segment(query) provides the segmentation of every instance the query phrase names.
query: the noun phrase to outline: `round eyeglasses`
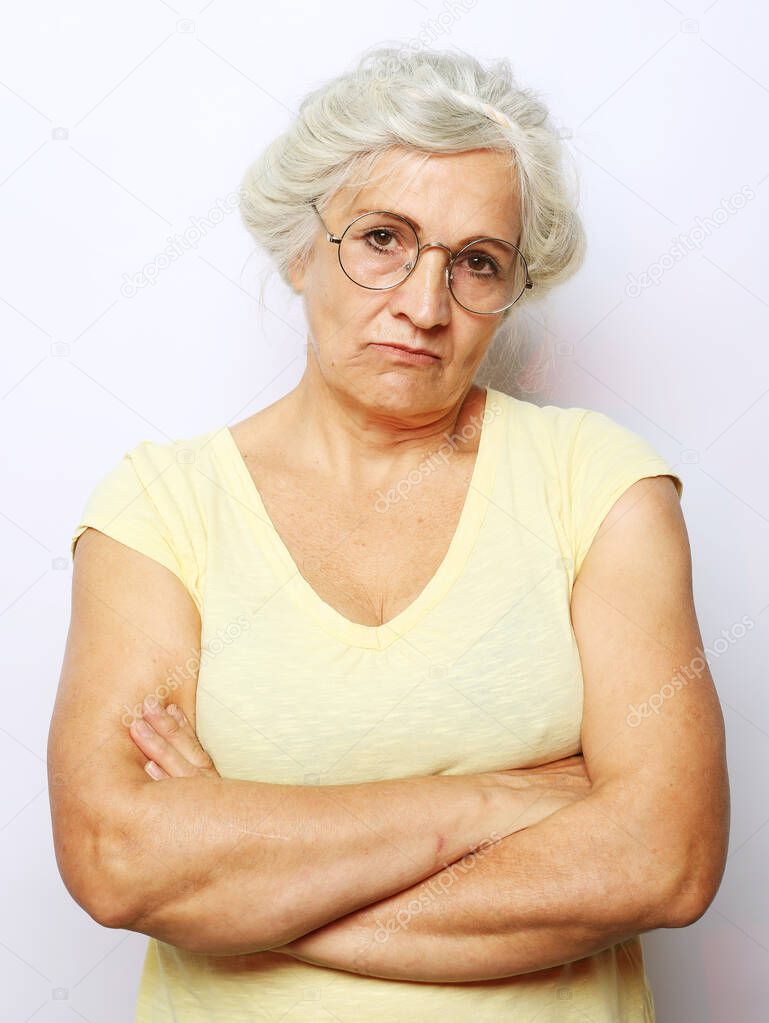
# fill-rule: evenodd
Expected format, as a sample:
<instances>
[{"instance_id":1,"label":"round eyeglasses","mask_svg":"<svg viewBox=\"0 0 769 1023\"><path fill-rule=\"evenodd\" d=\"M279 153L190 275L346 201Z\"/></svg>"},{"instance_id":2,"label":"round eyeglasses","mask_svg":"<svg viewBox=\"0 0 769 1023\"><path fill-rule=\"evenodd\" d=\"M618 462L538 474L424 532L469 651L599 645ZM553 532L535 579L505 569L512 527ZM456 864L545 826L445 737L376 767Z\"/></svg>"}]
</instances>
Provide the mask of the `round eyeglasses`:
<instances>
[{"instance_id":1,"label":"round eyeglasses","mask_svg":"<svg viewBox=\"0 0 769 1023\"><path fill-rule=\"evenodd\" d=\"M433 247L440 247L448 252L450 259L446 267L446 284L457 303L470 312L482 315L493 315L504 311L517 302L525 290L533 287L524 256L513 243L498 238L482 237L472 240L455 253L442 243L420 244L414 227L403 216L387 211L369 211L355 218L338 238L329 232L315 204L311 203L323 225L328 241L337 245L340 266L348 278L360 286L372 290L386 290L396 287L408 278L416 266L421 252Z\"/></svg>"}]
</instances>

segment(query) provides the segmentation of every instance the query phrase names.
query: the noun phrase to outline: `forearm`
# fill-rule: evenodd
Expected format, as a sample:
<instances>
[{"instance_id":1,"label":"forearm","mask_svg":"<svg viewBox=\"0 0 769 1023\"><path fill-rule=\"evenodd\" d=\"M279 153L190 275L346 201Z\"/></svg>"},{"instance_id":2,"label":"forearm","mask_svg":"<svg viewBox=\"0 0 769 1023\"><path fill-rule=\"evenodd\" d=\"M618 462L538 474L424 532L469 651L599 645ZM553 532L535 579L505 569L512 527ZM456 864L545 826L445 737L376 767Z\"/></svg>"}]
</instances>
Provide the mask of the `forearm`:
<instances>
[{"instance_id":1,"label":"forearm","mask_svg":"<svg viewBox=\"0 0 769 1023\"><path fill-rule=\"evenodd\" d=\"M538 823L462 860L424 881L275 950L315 964L383 978L431 982L458 982L493 979L544 969L590 955L641 932L670 924L667 905L676 895L674 866L646 845L634 822L631 793L625 788L606 786Z\"/></svg>"},{"instance_id":2,"label":"forearm","mask_svg":"<svg viewBox=\"0 0 769 1023\"><path fill-rule=\"evenodd\" d=\"M496 839L511 832L502 823L513 803L501 802L497 790L482 783L478 777L428 776L352 785L322 786L289 786L229 779L175 778L138 785L129 802L130 814L122 818L121 834L110 847L115 896L130 909L121 925L190 950L225 955L262 951L323 926L362 907L380 901L428 877L488 839L497 822Z\"/></svg>"}]
</instances>

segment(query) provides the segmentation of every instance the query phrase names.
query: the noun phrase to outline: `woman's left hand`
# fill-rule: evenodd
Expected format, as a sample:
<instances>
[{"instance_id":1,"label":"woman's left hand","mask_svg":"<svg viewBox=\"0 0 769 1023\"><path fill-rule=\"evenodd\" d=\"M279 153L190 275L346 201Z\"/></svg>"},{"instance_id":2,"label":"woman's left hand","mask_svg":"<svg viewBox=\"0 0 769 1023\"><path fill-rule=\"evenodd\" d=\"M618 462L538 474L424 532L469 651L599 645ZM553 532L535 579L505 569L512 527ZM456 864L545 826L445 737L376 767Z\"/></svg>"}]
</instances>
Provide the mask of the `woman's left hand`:
<instances>
[{"instance_id":1,"label":"woman's left hand","mask_svg":"<svg viewBox=\"0 0 769 1023\"><path fill-rule=\"evenodd\" d=\"M127 728L135 744L149 759L144 766L145 771L155 780L173 777L185 777L198 776L220 778L219 774L210 757L201 745L196 734L183 711L173 703L165 707L156 698L146 698L142 706L142 717L134 720ZM142 724L149 730L147 734L142 734Z\"/></svg>"}]
</instances>

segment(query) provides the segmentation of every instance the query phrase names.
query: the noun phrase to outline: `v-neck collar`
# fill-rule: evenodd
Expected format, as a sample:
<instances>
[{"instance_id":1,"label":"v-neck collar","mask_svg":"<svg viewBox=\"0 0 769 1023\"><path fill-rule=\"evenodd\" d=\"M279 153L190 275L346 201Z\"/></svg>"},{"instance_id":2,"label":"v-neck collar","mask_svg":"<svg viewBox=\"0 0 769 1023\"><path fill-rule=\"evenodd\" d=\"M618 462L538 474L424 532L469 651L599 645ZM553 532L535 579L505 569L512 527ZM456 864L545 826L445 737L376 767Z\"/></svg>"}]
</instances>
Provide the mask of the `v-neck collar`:
<instances>
[{"instance_id":1,"label":"v-neck collar","mask_svg":"<svg viewBox=\"0 0 769 1023\"><path fill-rule=\"evenodd\" d=\"M443 559L432 577L411 603L386 623L374 626L351 621L320 597L301 573L267 512L265 505L232 433L227 425L214 432L213 439L223 464L231 467L245 504L264 525L260 533L266 541L264 551L278 580L299 607L305 611L328 632L346 645L382 650L404 636L443 598L460 575L477 539L491 495L502 449L509 398L504 394L487 386L478 447L468 490L453 537Z\"/></svg>"}]
</instances>

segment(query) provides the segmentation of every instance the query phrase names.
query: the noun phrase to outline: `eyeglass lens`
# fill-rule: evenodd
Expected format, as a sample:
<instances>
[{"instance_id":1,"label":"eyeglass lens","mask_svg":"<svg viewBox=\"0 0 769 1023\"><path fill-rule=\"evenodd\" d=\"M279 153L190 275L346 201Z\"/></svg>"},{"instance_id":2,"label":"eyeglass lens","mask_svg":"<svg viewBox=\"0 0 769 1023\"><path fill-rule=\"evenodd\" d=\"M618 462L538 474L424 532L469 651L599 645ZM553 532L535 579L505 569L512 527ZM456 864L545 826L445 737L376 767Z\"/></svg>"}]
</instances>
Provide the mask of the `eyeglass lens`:
<instances>
[{"instance_id":1,"label":"eyeglass lens","mask_svg":"<svg viewBox=\"0 0 769 1023\"><path fill-rule=\"evenodd\" d=\"M418 253L418 239L410 224L396 216L384 213L371 213L360 217L350 225L343 235L339 250L339 258L346 274L359 285L374 289L390 288L405 280L413 267ZM500 311L515 302L525 289L526 279L525 262L516 247L500 239L487 239L470 244L454 262L450 280L450 287L457 301L470 310L481 313Z\"/></svg>"}]
</instances>

